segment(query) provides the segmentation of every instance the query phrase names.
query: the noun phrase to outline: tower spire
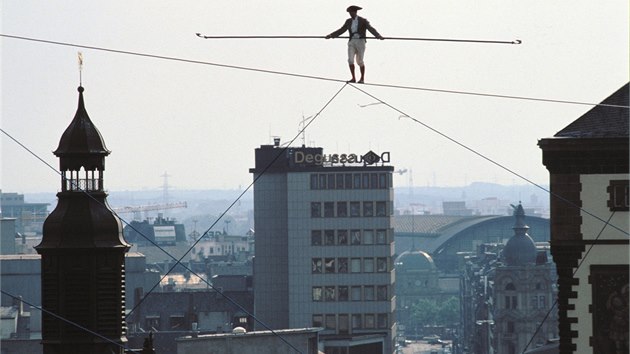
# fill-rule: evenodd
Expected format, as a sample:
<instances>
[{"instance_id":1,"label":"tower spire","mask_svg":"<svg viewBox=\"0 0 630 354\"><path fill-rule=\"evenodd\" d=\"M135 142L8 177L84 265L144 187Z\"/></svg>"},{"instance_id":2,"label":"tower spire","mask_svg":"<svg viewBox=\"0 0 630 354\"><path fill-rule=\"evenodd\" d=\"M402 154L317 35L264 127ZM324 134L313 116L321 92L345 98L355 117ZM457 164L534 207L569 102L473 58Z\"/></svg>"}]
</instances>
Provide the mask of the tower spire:
<instances>
[{"instance_id":1,"label":"tower spire","mask_svg":"<svg viewBox=\"0 0 630 354\"><path fill-rule=\"evenodd\" d=\"M126 341L126 329L124 323L124 272L124 255L131 246L124 240L121 222L108 206L104 189L105 158L109 153L99 132L90 119L85 108L83 93L84 89L80 85L78 107L75 116L61 137L58 148L53 152L59 159L61 178L61 191L57 194L58 202L54 210L44 222L42 242L35 247L41 257L42 305L49 311L109 339L105 341L101 338L50 315L43 314L42 329L43 354L58 353L108 353L123 354Z\"/></svg>"}]
</instances>

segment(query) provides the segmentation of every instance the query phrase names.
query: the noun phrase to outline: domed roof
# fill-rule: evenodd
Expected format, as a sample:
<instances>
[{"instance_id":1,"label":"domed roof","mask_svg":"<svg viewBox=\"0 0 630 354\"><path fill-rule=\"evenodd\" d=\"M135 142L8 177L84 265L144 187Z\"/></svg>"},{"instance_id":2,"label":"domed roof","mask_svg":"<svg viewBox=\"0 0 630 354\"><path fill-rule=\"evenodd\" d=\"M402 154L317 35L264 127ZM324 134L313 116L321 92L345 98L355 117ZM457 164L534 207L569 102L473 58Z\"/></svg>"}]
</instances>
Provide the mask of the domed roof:
<instances>
[{"instance_id":1,"label":"domed roof","mask_svg":"<svg viewBox=\"0 0 630 354\"><path fill-rule=\"evenodd\" d=\"M417 250L403 252L395 261L396 269L400 271L427 271L436 269L434 262L430 255L425 252Z\"/></svg>"},{"instance_id":2,"label":"domed roof","mask_svg":"<svg viewBox=\"0 0 630 354\"><path fill-rule=\"evenodd\" d=\"M513 206L515 210L514 214L516 221L514 228L514 235L509 239L502 252L502 257L505 263L509 266L522 266L528 264L535 264L536 260L537 252L535 244L532 238L527 233L528 227L524 222L525 214L522 206L520 203L517 208Z\"/></svg>"},{"instance_id":3,"label":"domed roof","mask_svg":"<svg viewBox=\"0 0 630 354\"><path fill-rule=\"evenodd\" d=\"M62 170L71 169L78 169L82 166L88 169L93 169L103 164L103 157L109 155L110 151L106 147L102 137L100 133L89 117L85 108L83 94L84 89L81 85L78 89L79 93L79 101L77 110L74 118L62 135L57 149L53 153L62 159L60 161Z\"/></svg>"}]
</instances>

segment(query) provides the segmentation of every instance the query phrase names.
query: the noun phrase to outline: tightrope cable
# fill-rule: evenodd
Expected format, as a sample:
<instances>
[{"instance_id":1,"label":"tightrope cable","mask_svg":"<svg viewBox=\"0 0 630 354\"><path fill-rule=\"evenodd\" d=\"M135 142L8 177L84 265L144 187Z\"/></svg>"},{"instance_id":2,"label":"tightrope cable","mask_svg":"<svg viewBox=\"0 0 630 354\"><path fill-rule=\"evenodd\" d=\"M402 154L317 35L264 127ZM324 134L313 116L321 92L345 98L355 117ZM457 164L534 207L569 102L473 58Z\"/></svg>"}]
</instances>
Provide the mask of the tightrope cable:
<instances>
[{"instance_id":1,"label":"tightrope cable","mask_svg":"<svg viewBox=\"0 0 630 354\"><path fill-rule=\"evenodd\" d=\"M108 48L56 41L4 34L0 34L0 37L43 43L62 46L66 46L135 56L193 64L204 65L263 73L275 75L288 76L309 79L344 83L346 80L313 75L309 75L248 67L197 60L168 56L120 50ZM542 102L568 104L594 106L603 106L630 109L630 106L575 101L540 98L533 97L493 94L469 91L449 90L419 87L372 83L366 83L365 85L424 91L453 94L471 95L475 96L499 98Z\"/></svg>"}]
</instances>

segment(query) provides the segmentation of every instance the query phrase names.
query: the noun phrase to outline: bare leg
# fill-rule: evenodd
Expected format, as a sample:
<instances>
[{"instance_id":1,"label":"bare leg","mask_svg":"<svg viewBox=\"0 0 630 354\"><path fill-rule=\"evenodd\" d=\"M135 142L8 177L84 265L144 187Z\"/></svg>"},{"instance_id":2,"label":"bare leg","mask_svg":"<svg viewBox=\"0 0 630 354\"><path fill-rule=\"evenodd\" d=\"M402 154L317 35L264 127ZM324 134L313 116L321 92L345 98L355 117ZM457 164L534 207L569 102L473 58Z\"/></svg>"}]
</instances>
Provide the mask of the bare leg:
<instances>
[{"instance_id":1,"label":"bare leg","mask_svg":"<svg viewBox=\"0 0 630 354\"><path fill-rule=\"evenodd\" d=\"M352 76L351 80L347 81L349 82L353 82L352 83L356 82L355 71L355 65L353 64L349 64L349 68Z\"/></svg>"},{"instance_id":2,"label":"bare leg","mask_svg":"<svg viewBox=\"0 0 630 354\"><path fill-rule=\"evenodd\" d=\"M360 68L361 77L359 81L357 82L360 83L364 83L365 67L364 65L361 65Z\"/></svg>"}]
</instances>

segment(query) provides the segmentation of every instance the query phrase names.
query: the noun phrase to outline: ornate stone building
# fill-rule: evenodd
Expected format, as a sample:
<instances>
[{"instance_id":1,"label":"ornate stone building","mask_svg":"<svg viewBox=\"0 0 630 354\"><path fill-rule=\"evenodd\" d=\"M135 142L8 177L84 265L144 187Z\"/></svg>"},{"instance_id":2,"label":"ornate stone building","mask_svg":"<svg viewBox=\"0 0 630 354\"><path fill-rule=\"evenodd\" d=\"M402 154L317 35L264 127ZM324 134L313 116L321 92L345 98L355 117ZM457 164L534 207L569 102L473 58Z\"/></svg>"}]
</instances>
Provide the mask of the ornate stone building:
<instances>
[{"instance_id":1,"label":"ornate stone building","mask_svg":"<svg viewBox=\"0 0 630 354\"><path fill-rule=\"evenodd\" d=\"M497 353L515 354L524 352L526 348L532 348L543 345L549 340L557 337L557 315L555 309L552 309L556 296L555 285L556 280L554 263L548 258L546 249L538 250L532 238L527 234L529 228L525 222L525 215L522 205L519 204L515 209L514 215L516 219L514 227L514 234L508 241L501 253L501 263L494 271L494 302L494 339Z\"/></svg>"},{"instance_id":2,"label":"ornate stone building","mask_svg":"<svg viewBox=\"0 0 630 354\"><path fill-rule=\"evenodd\" d=\"M539 145L543 152L543 162L550 174L551 204L551 251L558 268L559 284L558 308L559 314L560 353L628 353L628 295L630 240L628 191L629 181L629 88L628 83L552 137L540 140Z\"/></svg>"}]
</instances>

